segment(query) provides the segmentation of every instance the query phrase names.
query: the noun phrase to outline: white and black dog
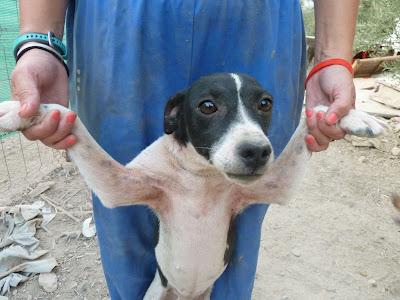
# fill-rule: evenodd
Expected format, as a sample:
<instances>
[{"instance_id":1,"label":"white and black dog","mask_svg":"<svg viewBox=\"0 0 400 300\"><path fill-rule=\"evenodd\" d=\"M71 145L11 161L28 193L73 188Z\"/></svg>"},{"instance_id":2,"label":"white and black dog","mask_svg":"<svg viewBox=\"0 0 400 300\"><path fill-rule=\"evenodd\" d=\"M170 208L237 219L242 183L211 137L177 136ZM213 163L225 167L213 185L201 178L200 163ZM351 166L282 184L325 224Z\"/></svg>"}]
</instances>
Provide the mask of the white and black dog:
<instances>
[{"instance_id":1,"label":"white and black dog","mask_svg":"<svg viewBox=\"0 0 400 300\"><path fill-rule=\"evenodd\" d=\"M301 179L310 155L304 141L308 129L302 121L281 155L275 161L273 149L267 135L273 103L272 97L255 79L243 74L221 73L199 78L186 91L179 93L168 101L165 111L165 134L144 150L131 162L124 166L112 159L94 140L78 118L72 131L79 142L67 151L76 164L90 188L98 195L104 205L110 208L126 205L144 204L152 208L159 218L159 237L155 249L158 265L158 271L144 299L208 299L214 282L224 272L234 245L234 235L230 230L231 221L246 207L254 203L285 203ZM21 130L41 121L49 110L58 109L63 115L69 110L58 105L41 105L39 115L29 119L21 119L18 114L20 104L17 100L0 103L0 130L5 131ZM378 120L357 110L351 110L347 116L340 120L339 126L349 133L364 136L377 136L384 130ZM317 109L327 111L325 106Z\"/></svg>"}]
</instances>

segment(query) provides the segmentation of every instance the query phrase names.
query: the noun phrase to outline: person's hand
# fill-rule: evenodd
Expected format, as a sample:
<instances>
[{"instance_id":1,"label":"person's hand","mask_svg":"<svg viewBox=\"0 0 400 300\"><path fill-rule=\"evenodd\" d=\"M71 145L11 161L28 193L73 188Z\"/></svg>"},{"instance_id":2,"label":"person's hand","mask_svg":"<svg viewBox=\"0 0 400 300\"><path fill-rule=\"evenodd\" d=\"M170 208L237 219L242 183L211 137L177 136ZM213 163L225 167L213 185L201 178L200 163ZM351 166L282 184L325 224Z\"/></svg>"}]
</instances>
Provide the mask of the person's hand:
<instances>
[{"instance_id":1,"label":"person's hand","mask_svg":"<svg viewBox=\"0 0 400 300\"><path fill-rule=\"evenodd\" d=\"M321 70L312 76L308 82L306 88L306 116L309 133L306 137L306 143L309 150L315 152L322 151L327 149L331 141L341 139L345 136L345 132L341 129L335 126L338 121L349 112L350 109L354 107L355 99L355 89L352 74L344 67L340 65L332 65ZM316 112L312 109L319 105L324 105L330 107L326 113L320 112Z\"/></svg>"},{"instance_id":2,"label":"person's hand","mask_svg":"<svg viewBox=\"0 0 400 300\"><path fill-rule=\"evenodd\" d=\"M21 101L20 117L25 118L33 116L37 113L41 103L56 103L64 106L68 106L68 77L63 65L52 55L40 49L32 49L23 55L18 62L11 76L12 90L12 99ZM26 138L30 140L40 140L46 145L56 149L66 149L76 143L76 137L71 134L72 127L76 118L76 113L70 112L61 117L60 111L56 110L50 112L41 123L23 131Z\"/></svg>"}]
</instances>

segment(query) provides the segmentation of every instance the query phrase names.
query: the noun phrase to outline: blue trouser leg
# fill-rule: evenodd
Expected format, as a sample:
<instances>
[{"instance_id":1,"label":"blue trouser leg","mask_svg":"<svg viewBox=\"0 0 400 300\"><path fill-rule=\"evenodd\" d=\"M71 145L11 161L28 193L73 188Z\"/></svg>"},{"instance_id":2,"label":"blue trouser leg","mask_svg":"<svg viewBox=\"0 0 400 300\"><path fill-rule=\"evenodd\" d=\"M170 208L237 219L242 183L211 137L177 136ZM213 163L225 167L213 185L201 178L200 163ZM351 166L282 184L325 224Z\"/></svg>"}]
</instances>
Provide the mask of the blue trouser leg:
<instances>
[{"instance_id":1,"label":"blue trouser leg","mask_svg":"<svg viewBox=\"0 0 400 300\"><path fill-rule=\"evenodd\" d=\"M93 197L93 208L95 217L97 233L100 246L101 257L103 265L107 267L107 271L105 275L108 284L109 292L113 300L118 299L141 299L144 295L151 281L153 280L156 268L156 263L154 249L154 230L157 218L153 212L148 208L144 206L133 206L108 209L103 206L97 197Z\"/></svg>"}]
</instances>

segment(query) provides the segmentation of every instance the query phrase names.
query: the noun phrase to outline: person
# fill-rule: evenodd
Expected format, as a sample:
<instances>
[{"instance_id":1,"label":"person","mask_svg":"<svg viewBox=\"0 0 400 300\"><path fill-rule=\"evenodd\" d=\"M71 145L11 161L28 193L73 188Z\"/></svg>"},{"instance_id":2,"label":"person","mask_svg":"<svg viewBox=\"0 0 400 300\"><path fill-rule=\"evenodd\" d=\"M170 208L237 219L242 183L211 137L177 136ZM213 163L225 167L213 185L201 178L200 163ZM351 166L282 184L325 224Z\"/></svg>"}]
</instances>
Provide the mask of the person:
<instances>
[{"instance_id":1,"label":"person","mask_svg":"<svg viewBox=\"0 0 400 300\"><path fill-rule=\"evenodd\" d=\"M255 77L274 97L273 117L270 127L270 138L277 154L283 149L298 123L302 109L306 63L304 31L299 0L220 0L174 0L84 1L20 0L20 32L50 32L62 39L66 16L69 80L62 64L54 56L40 49L28 50L19 60L12 74L12 92L14 99L21 101L20 117L26 117L34 115L40 103L57 103L72 106L97 141L109 154L122 163L126 163L162 134L163 108L168 97L183 89L200 76L215 72L242 72ZM111 299L141 299L154 276L156 269L153 241L158 220L148 208L137 206L107 209L93 195L93 207L104 272ZM307 82L306 111L309 133L305 141L311 151L324 151L331 141L342 138L345 134L334 125L355 104L354 87L351 73L340 65L331 65L319 71ZM262 222L267 209L267 205L253 205L236 218L237 239L233 256L226 270L214 285L211 299L250 299L255 275ZM351 61L355 25L359 0L315 0L316 22L315 63L334 57ZM53 111L42 123L24 131L29 140L40 140L45 144L56 149L66 149L77 142L71 131L76 115L72 112L61 118L59 111ZM316 114L312 108L318 104L329 105L329 112Z\"/></svg>"}]
</instances>

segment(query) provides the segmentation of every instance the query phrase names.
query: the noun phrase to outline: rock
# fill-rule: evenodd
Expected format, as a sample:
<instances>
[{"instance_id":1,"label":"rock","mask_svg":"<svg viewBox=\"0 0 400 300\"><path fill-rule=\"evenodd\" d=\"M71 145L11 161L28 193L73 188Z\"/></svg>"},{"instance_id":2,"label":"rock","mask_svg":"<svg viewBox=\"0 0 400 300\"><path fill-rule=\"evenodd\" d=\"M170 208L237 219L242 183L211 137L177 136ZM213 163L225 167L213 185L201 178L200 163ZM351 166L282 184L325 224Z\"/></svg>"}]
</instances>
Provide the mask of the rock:
<instances>
[{"instance_id":1,"label":"rock","mask_svg":"<svg viewBox=\"0 0 400 300\"><path fill-rule=\"evenodd\" d=\"M392 122L396 123L400 123L400 117L394 117L390 119Z\"/></svg>"},{"instance_id":2,"label":"rock","mask_svg":"<svg viewBox=\"0 0 400 300\"><path fill-rule=\"evenodd\" d=\"M360 156L358 160L360 163L365 163L367 160L368 159L364 156Z\"/></svg>"},{"instance_id":3,"label":"rock","mask_svg":"<svg viewBox=\"0 0 400 300\"><path fill-rule=\"evenodd\" d=\"M39 286L43 288L46 292L54 292L57 288L57 276L53 273L41 273L39 276L38 283L39 281Z\"/></svg>"},{"instance_id":4,"label":"rock","mask_svg":"<svg viewBox=\"0 0 400 300\"><path fill-rule=\"evenodd\" d=\"M373 287L377 287L377 285L376 280L372 279L371 279L367 282Z\"/></svg>"},{"instance_id":5,"label":"rock","mask_svg":"<svg viewBox=\"0 0 400 300\"><path fill-rule=\"evenodd\" d=\"M400 123L396 123L393 127L393 131L396 133L400 132Z\"/></svg>"},{"instance_id":6,"label":"rock","mask_svg":"<svg viewBox=\"0 0 400 300\"><path fill-rule=\"evenodd\" d=\"M294 256L298 257L302 256L301 255L300 251L298 249L294 248L294 250L293 248L291 252Z\"/></svg>"},{"instance_id":7,"label":"rock","mask_svg":"<svg viewBox=\"0 0 400 300\"><path fill-rule=\"evenodd\" d=\"M360 275L364 277L368 277L368 273L364 271L362 271L358 273L360 274Z\"/></svg>"},{"instance_id":8,"label":"rock","mask_svg":"<svg viewBox=\"0 0 400 300\"><path fill-rule=\"evenodd\" d=\"M82 225L82 232L83 236L87 237L88 238L94 237L96 234L96 228L94 224L94 222L92 222L92 217L88 217L90 218L85 219Z\"/></svg>"},{"instance_id":9,"label":"rock","mask_svg":"<svg viewBox=\"0 0 400 300\"><path fill-rule=\"evenodd\" d=\"M45 182L42 182L37 185L33 190L28 193L29 196L34 197L35 197L43 193L49 189L53 186L54 186L55 182L53 181L49 181Z\"/></svg>"},{"instance_id":10,"label":"rock","mask_svg":"<svg viewBox=\"0 0 400 300\"><path fill-rule=\"evenodd\" d=\"M28 295L26 299L27 300L32 300L33 299L32 295Z\"/></svg>"},{"instance_id":11,"label":"rock","mask_svg":"<svg viewBox=\"0 0 400 300\"><path fill-rule=\"evenodd\" d=\"M391 154L395 156L400 156L400 148L398 147L393 147L391 150Z\"/></svg>"}]
</instances>

